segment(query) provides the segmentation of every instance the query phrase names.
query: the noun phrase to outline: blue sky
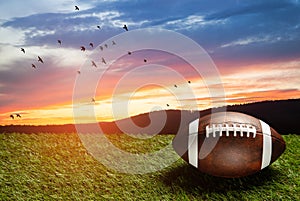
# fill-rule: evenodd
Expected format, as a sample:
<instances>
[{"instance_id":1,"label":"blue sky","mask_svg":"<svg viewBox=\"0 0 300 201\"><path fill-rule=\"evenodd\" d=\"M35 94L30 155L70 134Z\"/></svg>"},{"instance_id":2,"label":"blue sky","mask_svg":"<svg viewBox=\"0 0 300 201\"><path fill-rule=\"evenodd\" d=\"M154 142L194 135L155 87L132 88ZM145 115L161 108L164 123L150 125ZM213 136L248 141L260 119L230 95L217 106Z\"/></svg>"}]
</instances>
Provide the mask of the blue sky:
<instances>
[{"instance_id":1,"label":"blue sky","mask_svg":"<svg viewBox=\"0 0 300 201\"><path fill-rule=\"evenodd\" d=\"M191 38L207 49L215 52L217 59L241 57L238 59L258 59L262 60L275 59L286 59L299 57L299 37L300 6L298 1L287 0L253 1L240 1L234 0L232 1L190 1L79 1L56 1L52 3L45 1L29 1L24 5L20 5L19 1L8 1L1 8L7 10L1 15L2 28L11 28L19 30L24 37L20 45L53 45L53 41L57 38L63 38L68 46L75 47L90 41L101 42L110 37L122 32L121 26L125 23L132 29L156 27L177 31ZM100 25L102 29L101 38L95 25ZM74 13L74 5L78 5L81 10Z\"/></svg>"},{"instance_id":2,"label":"blue sky","mask_svg":"<svg viewBox=\"0 0 300 201\"><path fill-rule=\"evenodd\" d=\"M71 69L75 72L87 58L88 53L83 54L80 50L81 45L86 45L88 52L93 50L87 46L91 41L97 46L108 39L124 32L122 25L127 24L129 31L144 28L162 28L178 32L194 40L207 51L215 63L223 79L229 103L237 103L273 99L300 98L300 84L298 80L300 73L300 2L296 0L263 0L259 1L241 0L232 0L218 1L212 0L190 1L145 1L129 0L117 1L113 0L85 1L63 0L51 1L43 0L39 1L31 0L26 1L10 0L11 1L0 1L0 107L3 114L2 121L7 122L7 114L16 111L27 113L36 108L43 108L53 105L70 102L74 81L77 75L67 76ZM35 60L37 55L41 55L46 61L42 70L34 74L30 66ZM52 98L43 98L41 87L49 94L57 94ZM57 44L58 39L62 40L62 47ZM25 48L26 54L20 52L21 47ZM79 11L74 10L75 5L79 6ZM100 31L96 25L101 25ZM38 97L33 102L32 97Z\"/></svg>"}]
</instances>

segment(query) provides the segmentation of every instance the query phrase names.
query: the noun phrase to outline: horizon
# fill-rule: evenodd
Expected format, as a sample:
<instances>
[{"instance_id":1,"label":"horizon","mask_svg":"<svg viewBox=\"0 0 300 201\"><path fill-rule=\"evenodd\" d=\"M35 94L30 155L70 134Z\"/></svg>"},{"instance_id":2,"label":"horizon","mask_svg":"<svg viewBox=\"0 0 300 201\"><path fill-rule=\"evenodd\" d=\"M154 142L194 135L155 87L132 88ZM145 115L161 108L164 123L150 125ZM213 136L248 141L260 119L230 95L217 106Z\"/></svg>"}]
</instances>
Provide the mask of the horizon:
<instances>
[{"instance_id":1,"label":"horizon","mask_svg":"<svg viewBox=\"0 0 300 201\"><path fill-rule=\"evenodd\" d=\"M25 4L13 0L0 3L0 125L58 125L73 124L77 121L84 122L109 122L159 110L202 110L217 106L236 105L268 101L300 99L300 45L300 23L299 2L291 0L273 1L265 0L260 2L228 0L223 6L216 1L204 1L200 3L196 1L166 1L160 2L161 9L157 9L156 3L144 1L137 2L127 1L90 1L83 0L75 1L61 0L53 2L42 0L38 2L30 0ZM214 85L198 75L192 66L182 55L197 56L195 52L185 50L185 44L173 39L182 46L181 55L176 55L162 50L144 49L127 53L142 45L129 38L140 30L147 29L163 29L178 33L190 39L200 46L211 61L209 68L213 67L220 82ZM80 107L82 113L78 121L74 117L75 109ZM223 94L214 94L210 91L219 88ZM116 59L111 56L122 50L121 56ZM74 94L77 88L81 91L78 100ZM169 39L161 37L159 41L155 41L156 45ZM95 90L90 86L90 82L97 80ZM94 118L89 116L92 107ZM129 31L122 29L125 23ZM10 115L22 115L13 119ZM79 6L80 10L75 10L73 6ZM85 51L80 50L81 46L85 46ZM77 87L78 82L85 85ZM37 60L39 55L43 62ZM96 77L105 73L102 78ZM88 94L90 89L94 94ZM95 65L90 62L95 60ZM105 63L101 58L105 58Z\"/></svg>"},{"instance_id":2,"label":"horizon","mask_svg":"<svg viewBox=\"0 0 300 201\"><path fill-rule=\"evenodd\" d=\"M95 124L102 123L113 123L120 120L124 120L130 118L137 117L141 115L145 115L154 112L158 112L165 111L165 112L172 111L178 111L183 112L181 111L192 112L202 112L204 111L214 109L212 108L205 108L207 109L199 110L192 110L194 111L188 110L173 109L159 110L155 110L143 113L141 113L124 118L118 119L116 119L112 121L106 121L88 122L82 124L90 124L97 123ZM300 100L300 98L295 98L297 99L293 99L275 100L265 100L256 102L246 103L242 103L229 105L217 107L215 109L226 107L234 107L238 106L249 105L265 103L272 102L291 101ZM8 124L6 125L0 124L0 126L4 127L9 126L60 126L71 125L75 125L75 123L67 123L65 124Z\"/></svg>"}]
</instances>

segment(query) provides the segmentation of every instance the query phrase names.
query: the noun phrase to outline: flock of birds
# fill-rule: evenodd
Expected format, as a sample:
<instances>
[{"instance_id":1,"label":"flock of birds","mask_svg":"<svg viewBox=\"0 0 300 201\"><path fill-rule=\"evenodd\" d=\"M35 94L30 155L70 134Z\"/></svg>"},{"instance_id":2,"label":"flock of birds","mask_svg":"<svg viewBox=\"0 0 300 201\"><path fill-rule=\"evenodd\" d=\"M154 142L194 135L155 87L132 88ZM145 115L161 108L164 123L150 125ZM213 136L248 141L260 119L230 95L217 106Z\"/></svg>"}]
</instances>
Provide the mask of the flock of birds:
<instances>
[{"instance_id":1,"label":"flock of birds","mask_svg":"<svg viewBox=\"0 0 300 201\"><path fill-rule=\"evenodd\" d=\"M13 113L15 114L11 114L10 117L11 119L15 119L15 115L17 118L21 118L21 115L18 113Z\"/></svg>"},{"instance_id":2,"label":"flock of birds","mask_svg":"<svg viewBox=\"0 0 300 201\"><path fill-rule=\"evenodd\" d=\"M43 59L39 56L37 56L38 60L36 61L43 63L44 63ZM36 69L37 66L36 65L32 63L31 65L33 69L34 67ZM21 48L21 50L25 55L25 49L23 48Z\"/></svg>"},{"instance_id":3,"label":"flock of birds","mask_svg":"<svg viewBox=\"0 0 300 201\"><path fill-rule=\"evenodd\" d=\"M21 115L18 113L13 113L15 114L11 114L10 117L11 119L15 119L15 117L20 118L21 118ZM37 62L40 62L41 64L45 64L44 63L43 59L39 56L37 56ZM108 48L108 45L106 44L103 45L105 46L99 46L100 50L102 51L105 49L103 48ZM96 67L97 69L97 65L96 62L92 60L91 63L92 67ZM31 67L35 69L37 68L37 64L32 62ZM85 50L86 52L86 47L84 46L80 46L80 50L84 52ZM121 27L126 31L128 31L128 28L126 24L123 25L125 26ZM102 56L101 61L103 64L107 64L106 60L105 60ZM58 39L57 42L60 45L62 45L62 40L60 39ZM19 49L25 54L26 52L24 48L23 47ZM94 45L91 41L89 44L89 45L92 49L94 46ZM78 6L75 6L75 11L79 11L80 10ZM116 42L114 41L112 41L112 46L116 45ZM95 98L92 98L92 102L94 103L96 102ZM133 53L130 51L128 51L128 55L130 55ZM98 24L97 27L98 29L102 29L101 28ZM147 61L146 57L143 61L146 63ZM81 74L80 70L78 70L77 73L80 74ZM175 83L174 87L176 88L178 87ZM165 105L168 107L171 105L167 104ZM188 81L189 85L191 82L192 81Z\"/></svg>"},{"instance_id":4,"label":"flock of birds","mask_svg":"<svg viewBox=\"0 0 300 201\"><path fill-rule=\"evenodd\" d=\"M37 56L37 61L42 63L42 64L44 63L43 59L39 56ZM104 47L100 46L101 47L99 47L101 51L103 51L105 46L106 49L107 47L108 49L108 45L104 43ZM82 51L86 51L86 47L84 46L80 46L80 50ZM31 67L35 69L37 68L37 64L32 63L31 66ZM125 26L121 27L126 31L128 31L128 28L126 24L123 25ZM57 41L59 45L62 45L62 41L63 40L59 39ZM96 63L93 61L92 60L92 65L93 67L97 67ZM92 49L94 46L94 45L91 41L89 44L89 45ZM25 55L26 51L25 50L22 46L21 50ZM103 57L102 58L102 63L107 64L107 63ZM80 10L78 6L75 6L75 10L79 11ZM114 41L112 41L112 45L116 45L116 42ZM101 29L100 25L97 25L97 28L100 29ZM144 58L144 62L147 62L146 58L145 60ZM131 55L131 52L128 52L129 55ZM77 71L78 74L80 74L80 71Z\"/></svg>"}]
</instances>

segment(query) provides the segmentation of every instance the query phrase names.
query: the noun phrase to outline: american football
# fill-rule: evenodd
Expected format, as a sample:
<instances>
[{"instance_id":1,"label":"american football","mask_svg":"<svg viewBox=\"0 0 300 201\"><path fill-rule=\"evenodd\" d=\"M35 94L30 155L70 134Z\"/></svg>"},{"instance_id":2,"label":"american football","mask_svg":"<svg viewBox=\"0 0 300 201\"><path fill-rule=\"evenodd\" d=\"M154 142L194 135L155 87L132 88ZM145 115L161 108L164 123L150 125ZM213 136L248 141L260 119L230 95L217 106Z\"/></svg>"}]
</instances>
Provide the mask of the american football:
<instances>
[{"instance_id":1,"label":"american football","mask_svg":"<svg viewBox=\"0 0 300 201\"><path fill-rule=\"evenodd\" d=\"M230 178L235 178L247 176L255 173L265 168L275 161L285 150L285 142L279 133L278 133L266 123L252 116L236 112L217 112L191 121L185 129L180 131L173 140L172 144L175 151L187 162L202 172L215 176Z\"/></svg>"}]
</instances>

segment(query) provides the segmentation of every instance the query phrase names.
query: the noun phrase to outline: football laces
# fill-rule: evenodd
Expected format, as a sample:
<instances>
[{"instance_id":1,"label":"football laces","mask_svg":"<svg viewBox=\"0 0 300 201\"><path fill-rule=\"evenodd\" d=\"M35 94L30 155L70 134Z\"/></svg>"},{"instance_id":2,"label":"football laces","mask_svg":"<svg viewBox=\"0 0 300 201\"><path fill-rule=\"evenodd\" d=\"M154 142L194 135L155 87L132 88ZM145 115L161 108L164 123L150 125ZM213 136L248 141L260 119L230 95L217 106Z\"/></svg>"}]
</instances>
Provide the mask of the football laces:
<instances>
[{"instance_id":1,"label":"football laces","mask_svg":"<svg viewBox=\"0 0 300 201\"><path fill-rule=\"evenodd\" d=\"M206 137L210 137L210 136L214 137L219 136L223 136L223 135L228 137L231 134L229 133L233 133L234 138L235 137L239 135L239 136L244 137L244 136L248 137L253 136L254 139L256 136L256 128L252 125L248 124L230 123L224 123L222 124L215 124L207 125L206 128Z\"/></svg>"}]
</instances>

